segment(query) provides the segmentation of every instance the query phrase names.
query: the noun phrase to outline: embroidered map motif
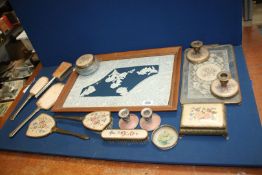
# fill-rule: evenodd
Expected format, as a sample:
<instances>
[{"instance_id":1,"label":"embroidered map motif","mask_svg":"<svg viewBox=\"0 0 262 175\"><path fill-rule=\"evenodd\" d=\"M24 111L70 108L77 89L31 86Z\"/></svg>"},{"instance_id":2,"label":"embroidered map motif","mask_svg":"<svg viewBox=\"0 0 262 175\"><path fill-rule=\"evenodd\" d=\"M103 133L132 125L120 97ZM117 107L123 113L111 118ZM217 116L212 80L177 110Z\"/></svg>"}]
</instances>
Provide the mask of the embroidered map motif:
<instances>
[{"instance_id":1,"label":"embroidered map motif","mask_svg":"<svg viewBox=\"0 0 262 175\"><path fill-rule=\"evenodd\" d=\"M91 85L84 87L81 91L80 96L84 97L95 96L123 96L125 95L137 85L144 80L153 75L158 74L159 69L159 65L144 65L146 66L142 66L126 67L113 69L112 71L103 78L97 82Z\"/></svg>"}]
</instances>

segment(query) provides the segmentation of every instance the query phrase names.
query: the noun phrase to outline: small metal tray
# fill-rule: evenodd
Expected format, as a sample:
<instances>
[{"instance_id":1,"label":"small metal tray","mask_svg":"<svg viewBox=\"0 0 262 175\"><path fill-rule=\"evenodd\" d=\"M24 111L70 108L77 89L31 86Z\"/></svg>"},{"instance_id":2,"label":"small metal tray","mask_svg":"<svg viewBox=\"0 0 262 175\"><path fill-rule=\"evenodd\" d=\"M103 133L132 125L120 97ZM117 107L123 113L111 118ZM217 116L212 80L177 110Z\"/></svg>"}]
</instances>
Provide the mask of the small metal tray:
<instances>
[{"instance_id":1,"label":"small metal tray","mask_svg":"<svg viewBox=\"0 0 262 175\"><path fill-rule=\"evenodd\" d=\"M184 57L183 72L182 81L181 96L180 101L182 104L189 103L228 103L226 104L240 103L242 100L241 91L235 96L231 98L227 98L223 99L216 97L210 92L210 86L212 81L216 79L218 72L223 71L229 71L234 79L239 82L234 51L233 46L231 45L209 45L211 46L206 46L210 52L210 56L208 61L198 64L192 64L186 59L186 55L188 51L188 48L184 53Z\"/></svg>"}]
</instances>

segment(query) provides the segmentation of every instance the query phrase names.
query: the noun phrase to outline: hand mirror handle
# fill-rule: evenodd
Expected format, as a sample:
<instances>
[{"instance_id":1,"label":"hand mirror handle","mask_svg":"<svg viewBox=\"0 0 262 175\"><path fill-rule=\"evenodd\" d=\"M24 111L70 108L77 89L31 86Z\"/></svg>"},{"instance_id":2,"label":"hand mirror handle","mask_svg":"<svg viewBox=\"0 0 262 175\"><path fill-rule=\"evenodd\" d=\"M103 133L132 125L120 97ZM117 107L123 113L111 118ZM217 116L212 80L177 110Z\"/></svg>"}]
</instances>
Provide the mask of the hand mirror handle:
<instances>
[{"instance_id":1,"label":"hand mirror handle","mask_svg":"<svg viewBox=\"0 0 262 175\"><path fill-rule=\"evenodd\" d=\"M75 117L70 116L72 117L59 116L55 116L52 118L59 119L64 119L78 121L83 121L85 117L79 117L75 116Z\"/></svg>"},{"instance_id":2,"label":"hand mirror handle","mask_svg":"<svg viewBox=\"0 0 262 175\"><path fill-rule=\"evenodd\" d=\"M81 134L72 132L72 131L65 130L60 128L54 127L52 128L52 132L54 132L62 134L69 135L77 137L81 139L84 139L85 140L90 138L86 135Z\"/></svg>"}]
</instances>

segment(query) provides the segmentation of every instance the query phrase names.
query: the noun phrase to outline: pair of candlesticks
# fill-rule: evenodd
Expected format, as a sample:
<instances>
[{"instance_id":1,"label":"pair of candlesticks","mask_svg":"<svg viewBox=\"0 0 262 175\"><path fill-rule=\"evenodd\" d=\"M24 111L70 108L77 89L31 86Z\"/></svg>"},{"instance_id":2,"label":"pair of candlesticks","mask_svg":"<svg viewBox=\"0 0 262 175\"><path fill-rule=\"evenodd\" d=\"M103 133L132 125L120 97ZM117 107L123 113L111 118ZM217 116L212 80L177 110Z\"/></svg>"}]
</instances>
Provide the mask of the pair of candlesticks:
<instances>
[{"instance_id":1,"label":"pair of candlesticks","mask_svg":"<svg viewBox=\"0 0 262 175\"><path fill-rule=\"evenodd\" d=\"M153 112L154 111L150 108L145 108L141 110L141 117L140 122L138 117L136 114L130 113L130 111L126 108L122 109L118 112L118 114L120 119L119 122L119 128L122 129L135 129L138 125L139 122L141 128L148 131L152 131L159 127L161 122L161 119L159 115Z\"/></svg>"}]
</instances>

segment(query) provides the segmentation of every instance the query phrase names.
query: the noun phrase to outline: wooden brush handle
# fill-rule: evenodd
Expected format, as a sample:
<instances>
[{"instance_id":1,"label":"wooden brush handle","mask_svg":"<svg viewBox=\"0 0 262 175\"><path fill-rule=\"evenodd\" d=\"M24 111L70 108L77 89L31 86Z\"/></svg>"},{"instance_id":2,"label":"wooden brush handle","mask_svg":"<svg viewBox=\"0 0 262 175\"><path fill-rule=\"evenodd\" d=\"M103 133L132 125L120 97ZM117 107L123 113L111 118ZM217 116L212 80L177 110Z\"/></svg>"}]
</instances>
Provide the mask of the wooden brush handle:
<instances>
[{"instance_id":1,"label":"wooden brush handle","mask_svg":"<svg viewBox=\"0 0 262 175\"><path fill-rule=\"evenodd\" d=\"M53 77L60 78L71 66L72 68L72 64L67 62L62 62L59 66L55 71L53 74Z\"/></svg>"}]
</instances>

